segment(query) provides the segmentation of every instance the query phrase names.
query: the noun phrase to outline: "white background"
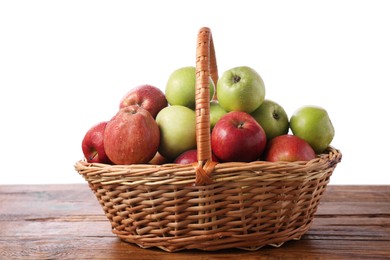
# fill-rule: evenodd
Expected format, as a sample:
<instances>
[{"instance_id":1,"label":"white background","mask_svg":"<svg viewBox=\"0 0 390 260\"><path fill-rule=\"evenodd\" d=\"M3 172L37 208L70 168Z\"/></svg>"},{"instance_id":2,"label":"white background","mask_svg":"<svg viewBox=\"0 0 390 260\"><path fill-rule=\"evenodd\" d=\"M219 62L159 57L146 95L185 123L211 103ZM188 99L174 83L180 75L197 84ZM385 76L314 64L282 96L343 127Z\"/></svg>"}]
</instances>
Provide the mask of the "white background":
<instances>
[{"instance_id":1,"label":"white background","mask_svg":"<svg viewBox=\"0 0 390 260\"><path fill-rule=\"evenodd\" d=\"M0 184L29 183L75 183L84 181L73 168L76 161L82 159L81 141L86 131L95 123L109 119L116 113L120 98L130 89L141 84L148 83L163 89L170 73L179 67L194 65L196 36L202 26L210 27L213 33L220 73L235 66L248 65L258 71L266 85L266 98L279 102L290 116L299 106L313 104L326 108L332 119L336 132L332 145L342 150L343 159L332 176L331 184L390 184L388 123L390 110L388 90L390 86L390 9L386 1L244 1L206 1L202 0L194 1L16 1L0 1L0 110L1 116L0 139Z\"/></svg>"}]
</instances>

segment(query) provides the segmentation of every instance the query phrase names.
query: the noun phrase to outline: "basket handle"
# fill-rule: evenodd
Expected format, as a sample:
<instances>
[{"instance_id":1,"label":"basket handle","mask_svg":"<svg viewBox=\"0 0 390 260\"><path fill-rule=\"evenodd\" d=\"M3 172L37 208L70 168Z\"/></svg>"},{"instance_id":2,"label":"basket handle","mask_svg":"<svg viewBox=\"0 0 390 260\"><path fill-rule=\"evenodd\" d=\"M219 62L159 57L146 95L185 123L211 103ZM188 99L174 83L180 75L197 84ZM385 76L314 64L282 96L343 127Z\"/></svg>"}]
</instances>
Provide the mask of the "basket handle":
<instances>
[{"instance_id":1,"label":"basket handle","mask_svg":"<svg viewBox=\"0 0 390 260\"><path fill-rule=\"evenodd\" d=\"M204 27L199 30L197 39L196 62L196 91L195 96L196 102L196 106L195 110L196 114L196 128L197 150L197 156L198 162L193 164L196 171L196 185L203 185L212 183L211 174L216 164L217 163L212 161L212 156L210 134L210 89L209 85L211 79L215 87L218 79L218 73L214 45L210 28ZM214 90L214 97L216 97L216 87Z\"/></svg>"}]
</instances>

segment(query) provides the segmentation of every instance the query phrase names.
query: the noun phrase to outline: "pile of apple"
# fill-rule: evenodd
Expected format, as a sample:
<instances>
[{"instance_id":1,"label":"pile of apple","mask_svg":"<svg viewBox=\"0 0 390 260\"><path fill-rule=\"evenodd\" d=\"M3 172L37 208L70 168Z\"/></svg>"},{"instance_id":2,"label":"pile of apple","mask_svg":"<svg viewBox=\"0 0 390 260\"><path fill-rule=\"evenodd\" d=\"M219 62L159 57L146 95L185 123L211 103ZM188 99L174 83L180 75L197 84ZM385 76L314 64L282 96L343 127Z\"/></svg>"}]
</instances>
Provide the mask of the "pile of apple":
<instances>
[{"instance_id":1,"label":"pile of apple","mask_svg":"<svg viewBox=\"0 0 390 260\"><path fill-rule=\"evenodd\" d=\"M326 109L316 106L302 106L289 119L283 107L274 101L266 99L264 83L260 75L253 68L242 66L225 71L215 85L218 100L214 98L214 84L210 81L210 119L211 145L214 161L223 162L249 162L258 160L271 161L307 161L314 158L328 147L334 136L334 129ZM195 89L195 67L182 67L171 74L166 84L165 93L158 88L150 85L141 85L132 89L120 99L118 112L108 121L103 121L91 127L86 133L82 141L82 149L87 162L111 164L137 164L192 163L197 161L196 142Z\"/></svg>"}]
</instances>

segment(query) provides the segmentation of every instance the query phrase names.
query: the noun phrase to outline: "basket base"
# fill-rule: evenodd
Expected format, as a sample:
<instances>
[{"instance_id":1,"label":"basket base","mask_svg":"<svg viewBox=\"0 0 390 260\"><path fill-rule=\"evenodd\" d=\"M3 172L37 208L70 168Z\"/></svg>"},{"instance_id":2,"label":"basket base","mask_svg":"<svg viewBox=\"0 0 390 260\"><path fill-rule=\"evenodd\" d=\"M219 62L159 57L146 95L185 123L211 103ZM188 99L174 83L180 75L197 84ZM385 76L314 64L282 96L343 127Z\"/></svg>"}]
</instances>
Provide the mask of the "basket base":
<instances>
[{"instance_id":1,"label":"basket base","mask_svg":"<svg viewBox=\"0 0 390 260\"><path fill-rule=\"evenodd\" d=\"M279 248L287 242L300 240L303 235L310 229L311 222L298 229L281 231L276 237L274 233L268 235L264 234L238 235L223 236L222 234L218 234L206 236L194 237L166 238L156 237L154 238L150 237L132 236L120 234L120 232L113 231L122 241L139 246L140 248L149 249L158 248L166 252L177 252L187 250L216 251L233 249L237 249L247 251L257 251L265 246L269 246Z\"/></svg>"}]
</instances>

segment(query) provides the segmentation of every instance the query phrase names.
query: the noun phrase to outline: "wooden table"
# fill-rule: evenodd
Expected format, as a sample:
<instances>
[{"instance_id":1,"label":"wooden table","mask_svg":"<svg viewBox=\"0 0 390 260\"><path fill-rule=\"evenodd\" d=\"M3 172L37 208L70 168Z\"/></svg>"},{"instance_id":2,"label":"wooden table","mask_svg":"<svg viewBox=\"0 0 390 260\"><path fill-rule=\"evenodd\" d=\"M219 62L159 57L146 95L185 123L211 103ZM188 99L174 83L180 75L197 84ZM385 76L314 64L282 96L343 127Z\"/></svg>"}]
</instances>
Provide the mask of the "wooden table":
<instances>
[{"instance_id":1,"label":"wooden table","mask_svg":"<svg viewBox=\"0 0 390 260\"><path fill-rule=\"evenodd\" d=\"M0 186L0 259L170 259L258 259L262 258L277 259L390 259L390 186L343 186L329 185L322 199L311 229L298 241L290 241L278 248L268 246L254 252L239 250L225 250L212 253L194 250L168 253L158 249L142 249L137 246L122 241L111 233L111 227L95 197L86 184L76 184L72 185L6 185Z\"/></svg>"}]
</instances>

